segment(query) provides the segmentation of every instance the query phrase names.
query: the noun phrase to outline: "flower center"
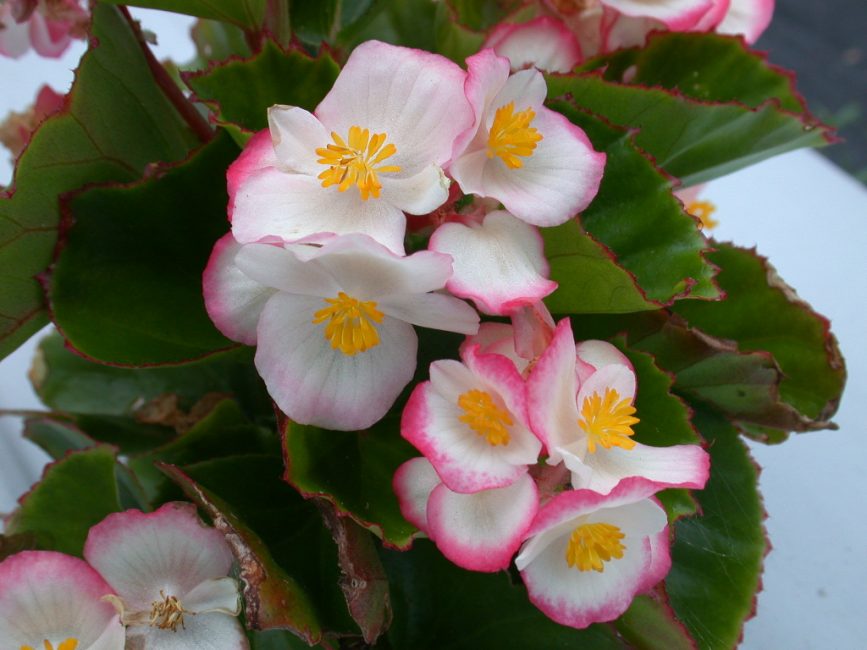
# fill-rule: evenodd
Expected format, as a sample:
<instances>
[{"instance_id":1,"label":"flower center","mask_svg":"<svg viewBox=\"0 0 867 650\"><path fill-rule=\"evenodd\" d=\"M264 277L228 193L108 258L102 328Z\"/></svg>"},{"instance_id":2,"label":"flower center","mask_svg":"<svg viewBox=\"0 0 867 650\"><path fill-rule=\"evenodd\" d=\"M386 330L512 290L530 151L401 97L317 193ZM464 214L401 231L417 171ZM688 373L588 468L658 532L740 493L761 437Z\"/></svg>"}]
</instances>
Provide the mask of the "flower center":
<instances>
[{"instance_id":1,"label":"flower center","mask_svg":"<svg viewBox=\"0 0 867 650\"><path fill-rule=\"evenodd\" d=\"M76 650L78 643L77 639L73 638L67 638L58 645L56 650ZM43 650L55 650L53 644L47 640L43 640ZM25 645L20 646L20 650L34 650L33 646Z\"/></svg>"},{"instance_id":2,"label":"flower center","mask_svg":"<svg viewBox=\"0 0 867 650\"><path fill-rule=\"evenodd\" d=\"M394 144L385 144L388 135L384 133L370 135L369 129L353 126L349 130L348 144L335 132L330 133L334 143L324 148L317 148L315 153L321 157L316 162L328 166L327 170L319 174L318 178L322 180L322 187L338 186L339 191L344 192L354 184L358 187L362 200L367 200L371 195L375 198L379 198L381 187L377 174L399 172L401 168L395 165L381 165L383 161L395 154L397 150Z\"/></svg>"},{"instance_id":3,"label":"flower center","mask_svg":"<svg viewBox=\"0 0 867 650\"><path fill-rule=\"evenodd\" d=\"M584 399L578 424L588 435L588 449L589 453L595 453L597 443L607 449L616 446L626 449L632 449L636 444L631 438L634 434L631 426L639 422L639 418L631 417L637 411L631 404L629 399L621 399L616 390L607 387L603 398L596 392Z\"/></svg>"},{"instance_id":4,"label":"flower center","mask_svg":"<svg viewBox=\"0 0 867 650\"><path fill-rule=\"evenodd\" d=\"M530 108L514 114L514 102L509 103L497 109L489 135L487 153L488 159L498 155L510 169L522 168L523 162L519 157L528 157L532 155L537 143L543 139L542 135L530 125L535 116L535 112Z\"/></svg>"},{"instance_id":5,"label":"flower center","mask_svg":"<svg viewBox=\"0 0 867 650\"><path fill-rule=\"evenodd\" d=\"M618 526L606 523L592 523L581 525L575 528L570 537L565 555L568 565L581 571L593 570L602 573L604 569L604 562L622 558L625 547L621 542L625 537Z\"/></svg>"},{"instance_id":6,"label":"flower center","mask_svg":"<svg viewBox=\"0 0 867 650\"><path fill-rule=\"evenodd\" d=\"M315 324L327 322L324 333L325 338L330 342L333 349L338 349L346 355L351 356L375 347L380 341L378 333L372 322L381 323L384 315L377 309L374 301L360 301L341 291L336 298L324 299L328 306L315 312L313 322Z\"/></svg>"},{"instance_id":7,"label":"flower center","mask_svg":"<svg viewBox=\"0 0 867 650\"><path fill-rule=\"evenodd\" d=\"M711 217L716 211L716 207L712 202L706 201L694 201L686 207L686 211L691 215L699 219L703 228L710 230L719 225L718 221Z\"/></svg>"},{"instance_id":8,"label":"flower center","mask_svg":"<svg viewBox=\"0 0 867 650\"><path fill-rule=\"evenodd\" d=\"M184 615L185 611L179 599L174 596L167 596L161 589L160 594L163 600L153 601L150 619L150 626L162 629L169 629L175 632L178 625L184 628Z\"/></svg>"},{"instance_id":9,"label":"flower center","mask_svg":"<svg viewBox=\"0 0 867 650\"><path fill-rule=\"evenodd\" d=\"M491 446L508 445L510 441L510 436L507 427L513 424L510 414L505 410L498 407L493 401L489 393L481 390L473 389L460 395L458 399L458 406L464 410L464 415L458 417L460 421L465 423L479 435L483 436Z\"/></svg>"}]
</instances>

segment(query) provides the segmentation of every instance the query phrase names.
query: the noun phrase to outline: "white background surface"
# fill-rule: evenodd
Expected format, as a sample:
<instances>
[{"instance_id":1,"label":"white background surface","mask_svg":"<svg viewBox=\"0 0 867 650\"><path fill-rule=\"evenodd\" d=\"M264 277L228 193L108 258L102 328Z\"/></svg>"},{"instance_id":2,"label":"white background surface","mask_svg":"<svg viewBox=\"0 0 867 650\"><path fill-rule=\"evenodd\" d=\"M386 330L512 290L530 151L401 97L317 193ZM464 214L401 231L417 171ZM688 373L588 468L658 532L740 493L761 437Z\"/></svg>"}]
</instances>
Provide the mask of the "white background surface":
<instances>
[{"instance_id":1,"label":"white background surface","mask_svg":"<svg viewBox=\"0 0 867 650\"><path fill-rule=\"evenodd\" d=\"M717 204L720 224L713 235L746 246L758 245L758 251L769 258L784 279L821 313L830 318L848 364L850 381L836 420L840 430L795 435L782 446L750 445L763 470L760 481L768 517L766 524L774 548L765 561L764 589L758 596L757 616L746 624L742 648L753 650L862 650L867 647L867 465L867 430L863 408L867 402L867 190L812 151L784 155L712 183L703 196ZM59 62L30 55L17 61L0 58L0 117L9 109L21 110L33 101L38 87L46 81L59 91L67 89L83 45L78 43ZM0 513L13 509L17 497L37 479L46 456L19 436L20 420L0 417ZM25 376L37 338L0 363L0 408L39 408ZM159 37L158 56L186 62L194 53L187 34L190 20L153 12L135 11ZM0 160L0 185L11 177L11 166Z\"/></svg>"}]
</instances>

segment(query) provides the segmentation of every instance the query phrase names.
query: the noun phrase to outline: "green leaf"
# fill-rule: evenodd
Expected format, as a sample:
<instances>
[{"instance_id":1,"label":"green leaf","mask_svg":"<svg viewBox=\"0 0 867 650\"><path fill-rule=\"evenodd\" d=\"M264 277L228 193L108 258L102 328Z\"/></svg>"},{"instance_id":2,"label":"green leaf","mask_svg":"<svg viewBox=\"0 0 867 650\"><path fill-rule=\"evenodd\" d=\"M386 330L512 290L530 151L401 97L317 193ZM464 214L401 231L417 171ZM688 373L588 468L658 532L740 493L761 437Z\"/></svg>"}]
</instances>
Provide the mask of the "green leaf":
<instances>
[{"instance_id":1,"label":"green leaf","mask_svg":"<svg viewBox=\"0 0 867 650\"><path fill-rule=\"evenodd\" d=\"M184 80L193 91L198 99L212 106L221 121L239 126L248 131L256 131L267 128L267 109L274 104L293 105L312 111L329 91L339 72L338 66L328 54L323 54L314 59L299 51L285 51L271 41L266 41L262 50L251 58L226 62L203 72L183 74Z\"/></svg>"},{"instance_id":2,"label":"green leaf","mask_svg":"<svg viewBox=\"0 0 867 650\"><path fill-rule=\"evenodd\" d=\"M656 86L677 91L690 98L708 102L737 102L755 108L770 100L776 100L783 109L798 113L806 112L803 102L795 90L793 74L770 65L761 54L747 48L742 38L710 33L655 32L644 47L626 49L593 59L581 67L586 70L601 69L603 77L610 81L620 81L628 73L629 84L639 86Z\"/></svg>"},{"instance_id":3,"label":"green leaf","mask_svg":"<svg viewBox=\"0 0 867 650\"><path fill-rule=\"evenodd\" d=\"M109 181L129 181L139 178L146 166L155 161L169 161L181 159L198 140L155 82L140 44L130 26L116 8L95 4L93 12L93 40L79 67L65 109L46 120L38 129L17 163L12 190L5 196L0 195L0 311L0 357L5 356L47 323L43 290L35 277L44 271L52 260L60 217L58 197L87 184Z\"/></svg>"},{"instance_id":4,"label":"green leaf","mask_svg":"<svg viewBox=\"0 0 867 650\"><path fill-rule=\"evenodd\" d=\"M191 29L191 36L196 46L197 58L192 67L207 67L211 61L221 61L234 56L248 57L251 53L249 45L242 30L230 24L206 19L199 19ZM185 67L191 67L188 63Z\"/></svg>"},{"instance_id":5,"label":"green leaf","mask_svg":"<svg viewBox=\"0 0 867 650\"><path fill-rule=\"evenodd\" d=\"M815 422L814 428L826 428L830 418L836 411L845 381L845 366L827 320L815 312L786 285L766 259L749 250L721 243L710 259L722 268L718 281L727 294L727 299L718 303L679 305L673 309L691 325L712 336L736 342L740 350L771 353L782 371L782 380L779 387L781 399Z\"/></svg>"},{"instance_id":6,"label":"green leaf","mask_svg":"<svg viewBox=\"0 0 867 650\"><path fill-rule=\"evenodd\" d=\"M639 650L694 650L695 644L682 624L676 618L668 605L648 596L639 595L635 598L629 608L616 622L617 630L631 646Z\"/></svg>"},{"instance_id":7,"label":"green leaf","mask_svg":"<svg viewBox=\"0 0 867 650\"><path fill-rule=\"evenodd\" d=\"M629 290L621 272L610 271L606 276L619 279L613 292L608 281L594 286L579 266L585 244L573 248L577 226L571 222L559 227L543 230L552 277L562 285L548 303L553 310L577 313L588 311L582 303L609 301L606 311L620 312L654 308L684 296L713 299L720 295L713 281L715 269L703 258L708 246L694 219L685 213L680 203L671 193L669 181L633 143L629 133L611 127L564 102L557 102L551 106L585 131L596 149L607 153L606 167L599 192L593 202L580 216L580 222L589 234L614 254L618 265L634 276L635 290ZM567 298L558 298L557 293L564 290L569 292ZM644 307L639 307L638 292L643 298ZM577 283L569 272L578 274Z\"/></svg>"},{"instance_id":8,"label":"green leaf","mask_svg":"<svg viewBox=\"0 0 867 650\"><path fill-rule=\"evenodd\" d=\"M760 586L762 560L768 548L762 524L764 513L757 487L758 471L736 429L717 417L699 411L695 419L698 429L709 443L708 450L711 455L711 477L705 489L695 493L703 516L683 519L677 522L672 553L673 567L666 580L666 590L676 615L686 626L700 648L716 649L736 646L740 638L743 622L752 615L755 595Z\"/></svg>"},{"instance_id":9,"label":"green leaf","mask_svg":"<svg viewBox=\"0 0 867 650\"><path fill-rule=\"evenodd\" d=\"M283 427L286 465L286 480L306 496L323 496L334 504L341 513L348 515L383 539L386 544L403 549L410 544L416 529L403 518L392 488L392 478L398 466L418 453L399 435L399 416L390 415L365 431L357 432L332 431L287 422Z\"/></svg>"},{"instance_id":10,"label":"green leaf","mask_svg":"<svg viewBox=\"0 0 867 650\"><path fill-rule=\"evenodd\" d=\"M154 466L158 463L182 466L207 460L242 454L272 452L275 456L279 455L279 446L273 433L250 423L233 400L224 400L218 404L192 428L168 443L131 459L128 464L140 479L150 500L164 501L171 499L171 494L165 494L165 478Z\"/></svg>"},{"instance_id":11,"label":"green leaf","mask_svg":"<svg viewBox=\"0 0 867 650\"><path fill-rule=\"evenodd\" d=\"M251 629L299 629L292 621L299 613L284 611L280 604L280 592L288 588L290 604L298 597L304 606L298 624L308 621L311 640L328 631L359 634L349 614L346 602L338 584L340 577L337 548L321 517L314 500L305 500L282 480L283 465L279 457L259 455L244 455L211 460L180 468L163 466L163 470L195 501L204 507L215 520L216 527L222 515L237 530L244 545L253 553L241 566L243 574L249 571L247 622ZM244 548L235 548L242 558Z\"/></svg>"},{"instance_id":12,"label":"green leaf","mask_svg":"<svg viewBox=\"0 0 867 650\"><path fill-rule=\"evenodd\" d=\"M63 459L48 466L42 478L23 498L20 505L7 522L7 532L13 534L32 533L38 536L40 547L73 555L81 555L89 528L98 523L109 514L120 510L115 472L116 460L115 452L108 446L100 446L71 453Z\"/></svg>"},{"instance_id":13,"label":"green leaf","mask_svg":"<svg viewBox=\"0 0 867 650\"><path fill-rule=\"evenodd\" d=\"M231 23L246 29L256 29L262 25L268 0L100 0L108 4L120 4L160 10L205 18Z\"/></svg>"},{"instance_id":14,"label":"green leaf","mask_svg":"<svg viewBox=\"0 0 867 650\"><path fill-rule=\"evenodd\" d=\"M548 97L554 99L568 95L574 105L590 111L621 127L639 130L635 137L635 143L654 158L659 166L682 181L687 186L711 180L778 154L802 147L821 146L828 143L829 132L826 127L780 109L775 103L766 103L756 108L734 103L713 103L696 100L676 91L662 88L646 88L608 80L596 73L572 75L552 75L548 77Z\"/></svg>"},{"instance_id":15,"label":"green leaf","mask_svg":"<svg viewBox=\"0 0 867 650\"><path fill-rule=\"evenodd\" d=\"M183 365L146 368L127 368L108 366L89 361L65 347L62 337L54 333L40 341L29 376L35 391L43 403L53 409L70 413L134 418L142 407L158 397L169 395L177 396L179 408L189 410L206 395L219 393L236 400L249 418L269 424L273 414L270 400L253 364L253 348L243 347L211 356L203 360ZM120 419L104 420L122 426ZM112 443L123 446L122 440Z\"/></svg>"},{"instance_id":16,"label":"green leaf","mask_svg":"<svg viewBox=\"0 0 867 650\"><path fill-rule=\"evenodd\" d=\"M505 572L489 574L465 571L446 560L428 540L418 540L410 552L383 551L383 561L390 577L395 617L387 636L392 648L420 650L500 650L504 648L527 648L601 650L619 650L624 647L610 627L603 625L593 625L585 630L577 630L555 624L531 604L523 587L515 584Z\"/></svg>"},{"instance_id":17,"label":"green leaf","mask_svg":"<svg viewBox=\"0 0 867 650\"><path fill-rule=\"evenodd\" d=\"M471 29L483 31L488 29L510 17L512 13L524 4L521 0L447 0L447 4L452 7L456 14L455 18L461 23Z\"/></svg>"},{"instance_id":18,"label":"green leaf","mask_svg":"<svg viewBox=\"0 0 867 650\"><path fill-rule=\"evenodd\" d=\"M205 311L201 276L216 240L227 231L225 170L238 154L237 146L224 133L196 153L189 161L129 186L95 188L82 192L70 201L75 221L60 252L51 278L50 295L55 321L69 343L82 354L105 363L136 366L185 362L236 346L216 329Z\"/></svg>"}]
</instances>

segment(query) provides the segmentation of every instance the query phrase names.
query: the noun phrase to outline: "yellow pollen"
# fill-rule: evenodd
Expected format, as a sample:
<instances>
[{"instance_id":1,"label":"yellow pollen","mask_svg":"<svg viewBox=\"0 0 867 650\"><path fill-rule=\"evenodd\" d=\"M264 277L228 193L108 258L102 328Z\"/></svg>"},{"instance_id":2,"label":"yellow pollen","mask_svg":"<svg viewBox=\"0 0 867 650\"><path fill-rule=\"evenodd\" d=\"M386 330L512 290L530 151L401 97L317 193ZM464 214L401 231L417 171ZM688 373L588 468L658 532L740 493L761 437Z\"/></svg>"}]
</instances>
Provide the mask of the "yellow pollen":
<instances>
[{"instance_id":1,"label":"yellow pollen","mask_svg":"<svg viewBox=\"0 0 867 650\"><path fill-rule=\"evenodd\" d=\"M515 114L514 109L514 101L497 109L489 135L488 141L487 158L499 156L509 168L514 169L522 167L524 162L518 157L528 157L532 155L537 143L543 139L542 135L530 125L535 116L535 112L530 108Z\"/></svg>"},{"instance_id":2,"label":"yellow pollen","mask_svg":"<svg viewBox=\"0 0 867 650\"><path fill-rule=\"evenodd\" d=\"M334 144L329 144L324 148L316 148L316 154L320 156L318 163L328 166L327 170L319 174L318 178L322 180L322 187L338 186L339 191L344 192L354 184L358 187L362 200L366 200L371 196L378 199L382 188L377 174L399 172L401 168L395 165L382 165L383 161L395 154L397 150L394 144L385 144L387 133L371 134L369 129L363 129L356 125L349 128L348 144L335 132L330 133Z\"/></svg>"},{"instance_id":3,"label":"yellow pollen","mask_svg":"<svg viewBox=\"0 0 867 650\"><path fill-rule=\"evenodd\" d=\"M510 437L507 427L513 424L510 414L505 410L498 407L493 401L489 393L481 390L473 389L460 395L458 399L458 406L464 410L464 415L460 416L459 420L467 424L477 434L484 437L491 446L508 445L510 441Z\"/></svg>"},{"instance_id":4,"label":"yellow pollen","mask_svg":"<svg viewBox=\"0 0 867 650\"><path fill-rule=\"evenodd\" d=\"M184 629L184 615L185 611L178 598L170 595L167 597L161 589L160 594L163 600L153 601L150 619L150 626L162 629L169 629L175 633L179 624Z\"/></svg>"},{"instance_id":5,"label":"yellow pollen","mask_svg":"<svg viewBox=\"0 0 867 650\"><path fill-rule=\"evenodd\" d=\"M568 565L581 571L593 570L602 573L604 569L604 562L622 558L625 547L621 542L625 537L618 526L606 523L592 523L581 525L575 528L570 537L565 555Z\"/></svg>"},{"instance_id":6,"label":"yellow pollen","mask_svg":"<svg viewBox=\"0 0 867 650\"><path fill-rule=\"evenodd\" d=\"M631 426L639 422L638 418L632 417L636 410L632 405L629 399L621 399L616 390L607 387L603 398L596 392L584 399L578 424L587 434L588 452L595 453L597 444L607 449L616 446L627 450L635 447L635 442L630 438L635 434Z\"/></svg>"},{"instance_id":7,"label":"yellow pollen","mask_svg":"<svg viewBox=\"0 0 867 650\"><path fill-rule=\"evenodd\" d=\"M333 349L338 349L349 357L377 346L380 341L378 333L372 322L381 323L384 315L377 309L374 301L360 301L341 291L336 298L324 299L329 306L315 312L313 321L314 325L328 321L324 333L325 338L330 342Z\"/></svg>"},{"instance_id":8,"label":"yellow pollen","mask_svg":"<svg viewBox=\"0 0 867 650\"><path fill-rule=\"evenodd\" d=\"M716 207L712 202L706 201L694 201L686 207L686 212L700 220L702 228L710 230L719 225L718 221L711 217L716 211Z\"/></svg>"},{"instance_id":9,"label":"yellow pollen","mask_svg":"<svg viewBox=\"0 0 867 650\"><path fill-rule=\"evenodd\" d=\"M76 650L78 643L77 639L73 638L67 638L58 645L57 650ZM53 644L47 640L43 640L43 650L55 650ZM26 645L20 646L20 650L34 650L32 646Z\"/></svg>"}]
</instances>

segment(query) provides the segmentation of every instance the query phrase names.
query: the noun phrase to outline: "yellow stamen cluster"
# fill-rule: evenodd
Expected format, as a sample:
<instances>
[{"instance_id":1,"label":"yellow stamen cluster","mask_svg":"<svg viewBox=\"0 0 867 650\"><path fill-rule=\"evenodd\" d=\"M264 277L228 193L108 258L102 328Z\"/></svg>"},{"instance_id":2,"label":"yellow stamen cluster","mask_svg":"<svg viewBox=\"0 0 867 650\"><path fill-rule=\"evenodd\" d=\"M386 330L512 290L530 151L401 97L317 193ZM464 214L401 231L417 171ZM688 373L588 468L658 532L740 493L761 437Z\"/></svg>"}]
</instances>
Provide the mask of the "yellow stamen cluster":
<instances>
[{"instance_id":1,"label":"yellow stamen cluster","mask_svg":"<svg viewBox=\"0 0 867 650\"><path fill-rule=\"evenodd\" d=\"M160 595L164 600L153 601L150 619L150 626L162 629L169 629L175 633L179 624L184 629L184 616L185 610L177 597L166 594L161 590Z\"/></svg>"},{"instance_id":2,"label":"yellow stamen cluster","mask_svg":"<svg viewBox=\"0 0 867 650\"><path fill-rule=\"evenodd\" d=\"M709 230L714 228L720 223L711 217L716 211L716 207L712 202L706 201L694 201L686 207L686 212L700 220L702 228Z\"/></svg>"},{"instance_id":3,"label":"yellow stamen cluster","mask_svg":"<svg viewBox=\"0 0 867 650\"><path fill-rule=\"evenodd\" d=\"M578 424L587 434L588 451L594 454L596 450L596 444L608 449L614 446L629 450L634 447L635 443L631 438L634 434L631 426L639 422L638 418L632 417L636 410L629 399L621 399L617 391L608 387L603 398L596 392L584 399Z\"/></svg>"},{"instance_id":4,"label":"yellow stamen cluster","mask_svg":"<svg viewBox=\"0 0 867 650\"><path fill-rule=\"evenodd\" d=\"M315 312L313 321L314 325L328 321L324 333L325 338L330 342L333 349L338 349L349 357L377 346L380 341L378 333L372 322L381 323L384 317L383 313L376 309L376 301L360 301L341 291L336 298L324 299L328 306Z\"/></svg>"},{"instance_id":5,"label":"yellow stamen cluster","mask_svg":"<svg viewBox=\"0 0 867 650\"><path fill-rule=\"evenodd\" d=\"M519 158L532 156L538 142L544 138L535 128L529 126L535 117L535 112L530 108L514 114L514 101L497 109L489 134L487 153L488 159L498 155L510 169L522 168L524 162Z\"/></svg>"},{"instance_id":6,"label":"yellow stamen cluster","mask_svg":"<svg viewBox=\"0 0 867 650\"><path fill-rule=\"evenodd\" d=\"M482 390L474 389L460 394L457 404L464 411L464 415L460 416L459 420L465 423L477 434L483 436L491 446L509 445L510 437L507 427L512 425L513 421L508 411L500 408L495 404L490 394Z\"/></svg>"},{"instance_id":7,"label":"yellow stamen cluster","mask_svg":"<svg viewBox=\"0 0 867 650\"><path fill-rule=\"evenodd\" d=\"M77 639L71 638L67 638L58 645L57 650L76 650L78 643ZM53 644L47 640L43 640L43 650L55 650ZM20 646L20 650L34 650L33 646L25 645Z\"/></svg>"},{"instance_id":8,"label":"yellow stamen cluster","mask_svg":"<svg viewBox=\"0 0 867 650\"><path fill-rule=\"evenodd\" d=\"M602 573L604 569L604 563L616 559L623 558L625 547L621 542L625 537L618 526L606 523L590 523L576 527L570 537L565 554L568 565L581 571L593 570Z\"/></svg>"},{"instance_id":9,"label":"yellow stamen cluster","mask_svg":"<svg viewBox=\"0 0 867 650\"><path fill-rule=\"evenodd\" d=\"M383 161L395 154L397 150L394 144L385 144L388 134L382 133L371 135L369 129L363 129L357 125L349 128L348 143L335 132L330 133L334 143L324 148L317 148L315 153L321 157L316 162L328 166L327 170L319 174L318 178L322 180L322 187L338 186L339 191L343 192L353 185L358 187L362 200L366 200L371 196L378 199L382 188L377 174L399 172L401 168L395 165L381 165Z\"/></svg>"}]
</instances>

